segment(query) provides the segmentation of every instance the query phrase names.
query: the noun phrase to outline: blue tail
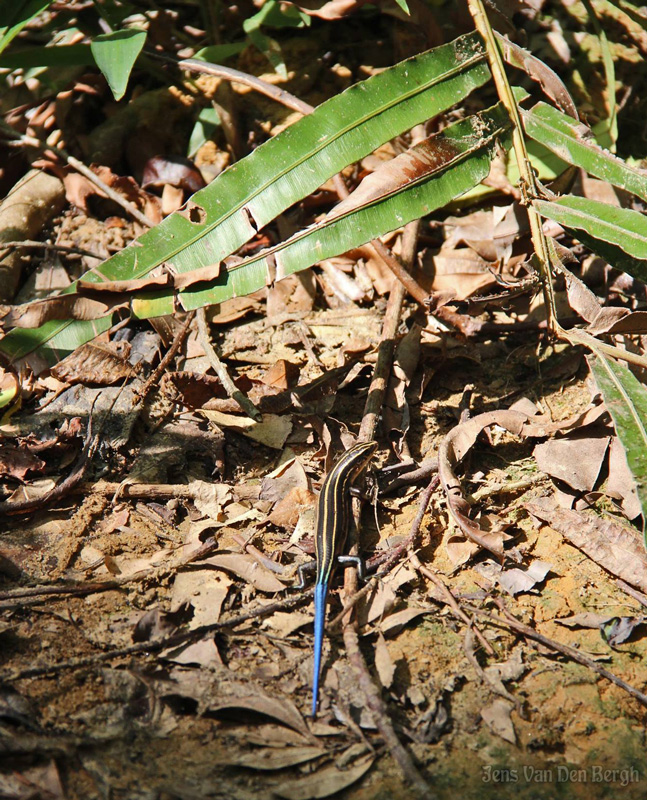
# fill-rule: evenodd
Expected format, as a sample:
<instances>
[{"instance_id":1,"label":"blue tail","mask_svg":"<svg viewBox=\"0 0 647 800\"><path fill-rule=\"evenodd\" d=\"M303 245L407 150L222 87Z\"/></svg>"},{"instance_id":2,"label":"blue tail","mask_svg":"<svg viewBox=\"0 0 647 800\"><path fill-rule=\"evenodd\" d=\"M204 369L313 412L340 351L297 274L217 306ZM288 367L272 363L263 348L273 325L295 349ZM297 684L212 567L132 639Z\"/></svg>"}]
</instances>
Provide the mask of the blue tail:
<instances>
[{"instance_id":1,"label":"blue tail","mask_svg":"<svg viewBox=\"0 0 647 800\"><path fill-rule=\"evenodd\" d=\"M316 716L318 702L319 684L320 676L324 628L325 624L326 601L328 589L328 583L317 583L315 586L314 601L315 610L314 629L314 660L312 698L312 717Z\"/></svg>"}]
</instances>

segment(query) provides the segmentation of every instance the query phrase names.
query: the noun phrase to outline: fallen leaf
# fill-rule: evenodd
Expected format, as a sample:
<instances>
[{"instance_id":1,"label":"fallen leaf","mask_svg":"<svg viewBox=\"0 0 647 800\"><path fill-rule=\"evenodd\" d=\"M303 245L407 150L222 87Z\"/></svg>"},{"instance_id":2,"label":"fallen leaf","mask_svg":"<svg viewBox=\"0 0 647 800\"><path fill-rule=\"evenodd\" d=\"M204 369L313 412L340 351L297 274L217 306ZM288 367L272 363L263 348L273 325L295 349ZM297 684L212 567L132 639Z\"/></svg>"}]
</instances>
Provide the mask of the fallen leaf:
<instances>
[{"instance_id":1,"label":"fallen leaf","mask_svg":"<svg viewBox=\"0 0 647 800\"><path fill-rule=\"evenodd\" d=\"M591 513L586 513L555 507L547 497L526 504L526 508L532 515L545 522L564 536L566 540L585 553L607 571L642 591L647 593L647 557L642 540L637 531L612 520L600 518Z\"/></svg>"},{"instance_id":2,"label":"fallen leaf","mask_svg":"<svg viewBox=\"0 0 647 800\"><path fill-rule=\"evenodd\" d=\"M13 446L4 444L0 450L0 476L8 476L23 481L29 472L36 473L42 471L47 464L24 445Z\"/></svg>"},{"instance_id":3,"label":"fallen leaf","mask_svg":"<svg viewBox=\"0 0 647 800\"><path fill-rule=\"evenodd\" d=\"M274 507L269 517L270 522L278 527L289 530L293 530L297 523L301 514L308 509L314 507L316 496L313 492L306 488L300 487L293 487L288 492Z\"/></svg>"},{"instance_id":4,"label":"fallen leaf","mask_svg":"<svg viewBox=\"0 0 647 800\"><path fill-rule=\"evenodd\" d=\"M287 637L303 626L313 624L313 615L295 610L290 612L276 612L270 617L264 621L261 627L270 629L282 637Z\"/></svg>"},{"instance_id":5,"label":"fallen leaf","mask_svg":"<svg viewBox=\"0 0 647 800\"><path fill-rule=\"evenodd\" d=\"M223 522L227 520L223 510L225 505L233 500L233 493L230 485L222 483L212 483L196 480L189 483L189 489L195 506L200 512L216 522Z\"/></svg>"},{"instance_id":6,"label":"fallen leaf","mask_svg":"<svg viewBox=\"0 0 647 800\"><path fill-rule=\"evenodd\" d=\"M258 423L248 417L222 413L217 411L201 410L203 414L212 422L220 427L236 429L249 438L273 449L282 449L293 427L293 423L289 417L272 414L262 414L262 422Z\"/></svg>"},{"instance_id":7,"label":"fallen leaf","mask_svg":"<svg viewBox=\"0 0 647 800\"><path fill-rule=\"evenodd\" d=\"M174 648L162 652L161 657L168 661L184 665L196 665L203 668L208 668L216 666L224 666L213 637L189 644L178 648Z\"/></svg>"},{"instance_id":8,"label":"fallen leaf","mask_svg":"<svg viewBox=\"0 0 647 800\"><path fill-rule=\"evenodd\" d=\"M638 617L615 617L610 621L602 625L601 630L604 637L610 646L614 647L628 640L632 635L635 629L642 626L647 622L647 618L642 616Z\"/></svg>"},{"instance_id":9,"label":"fallen leaf","mask_svg":"<svg viewBox=\"0 0 647 800\"><path fill-rule=\"evenodd\" d=\"M171 595L171 612L174 612L188 603L193 607L194 613L189 623L189 628L194 628L218 622L222 605L227 596L232 580L221 572L210 569L196 569L190 568L176 574Z\"/></svg>"},{"instance_id":10,"label":"fallen leaf","mask_svg":"<svg viewBox=\"0 0 647 800\"><path fill-rule=\"evenodd\" d=\"M408 608L388 616L380 622L379 627L380 631L386 636L391 636L397 634L406 625L412 620L419 616L426 614L433 613L434 609L430 608L423 609L419 608Z\"/></svg>"},{"instance_id":11,"label":"fallen leaf","mask_svg":"<svg viewBox=\"0 0 647 800\"><path fill-rule=\"evenodd\" d=\"M252 692L240 686L241 694L220 699L209 703L209 709L213 712L221 710L236 708L242 708L250 711L268 716L299 732L311 738L303 718L292 701L285 697L270 697L260 692Z\"/></svg>"},{"instance_id":12,"label":"fallen leaf","mask_svg":"<svg viewBox=\"0 0 647 800\"><path fill-rule=\"evenodd\" d=\"M271 593L284 591L286 587L274 574L250 555L231 553L215 555L201 561L200 564L209 564L220 569L233 573L252 585L259 591Z\"/></svg>"},{"instance_id":13,"label":"fallen leaf","mask_svg":"<svg viewBox=\"0 0 647 800\"><path fill-rule=\"evenodd\" d=\"M301 747L288 746L281 748L270 748L258 749L252 752L242 753L234 753L215 758L212 763L220 765L228 765L257 770L278 770L294 766L311 761L326 754L326 750L317 746Z\"/></svg>"},{"instance_id":14,"label":"fallen leaf","mask_svg":"<svg viewBox=\"0 0 647 800\"><path fill-rule=\"evenodd\" d=\"M511 744L516 744L516 735L510 714L514 706L502 699L497 699L491 704L481 710L481 717L493 733Z\"/></svg>"},{"instance_id":15,"label":"fallen leaf","mask_svg":"<svg viewBox=\"0 0 647 800\"><path fill-rule=\"evenodd\" d=\"M592 491L597 483L611 439L610 435L595 436L590 433L576 433L550 440L536 446L533 454L540 470L564 482L575 490L583 492Z\"/></svg>"},{"instance_id":16,"label":"fallen leaf","mask_svg":"<svg viewBox=\"0 0 647 800\"><path fill-rule=\"evenodd\" d=\"M290 781L271 787L273 793L287 800L315 800L319 798L328 797L343 790L357 781L368 771L374 762L375 756L370 753L357 759L352 766L342 770L334 764L325 767L319 770L313 775Z\"/></svg>"},{"instance_id":17,"label":"fallen leaf","mask_svg":"<svg viewBox=\"0 0 647 800\"><path fill-rule=\"evenodd\" d=\"M51 368L50 372L56 379L71 384L75 383L92 384L102 386L108 386L122 382L133 375L137 370L129 360L131 349L130 343L126 341L105 341L95 340L78 348Z\"/></svg>"},{"instance_id":18,"label":"fallen leaf","mask_svg":"<svg viewBox=\"0 0 647 800\"><path fill-rule=\"evenodd\" d=\"M375 646L375 665L381 684L385 689L389 689L392 685L396 667L390 656L386 642L382 633L378 633L378 637Z\"/></svg>"}]
</instances>

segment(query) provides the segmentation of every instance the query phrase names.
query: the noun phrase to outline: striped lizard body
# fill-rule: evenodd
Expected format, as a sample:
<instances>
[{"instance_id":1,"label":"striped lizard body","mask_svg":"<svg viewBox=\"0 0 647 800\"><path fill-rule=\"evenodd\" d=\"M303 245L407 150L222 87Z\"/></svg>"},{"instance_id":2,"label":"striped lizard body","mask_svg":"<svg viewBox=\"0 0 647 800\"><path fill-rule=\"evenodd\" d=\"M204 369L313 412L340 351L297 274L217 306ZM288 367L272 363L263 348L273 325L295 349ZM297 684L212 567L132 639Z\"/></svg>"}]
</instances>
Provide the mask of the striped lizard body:
<instances>
[{"instance_id":1,"label":"striped lizard body","mask_svg":"<svg viewBox=\"0 0 647 800\"><path fill-rule=\"evenodd\" d=\"M364 469L377 448L377 443L373 441L357 443L341 456L327 475L322 485L317 504L315 549L316 565L316 579L314 599L315 610L314 631L314 657L312 715L315 716L317 710L327 595L331 575L346 540L351 513L350 490L353 483Z\"/></svg>"}]
</instances>

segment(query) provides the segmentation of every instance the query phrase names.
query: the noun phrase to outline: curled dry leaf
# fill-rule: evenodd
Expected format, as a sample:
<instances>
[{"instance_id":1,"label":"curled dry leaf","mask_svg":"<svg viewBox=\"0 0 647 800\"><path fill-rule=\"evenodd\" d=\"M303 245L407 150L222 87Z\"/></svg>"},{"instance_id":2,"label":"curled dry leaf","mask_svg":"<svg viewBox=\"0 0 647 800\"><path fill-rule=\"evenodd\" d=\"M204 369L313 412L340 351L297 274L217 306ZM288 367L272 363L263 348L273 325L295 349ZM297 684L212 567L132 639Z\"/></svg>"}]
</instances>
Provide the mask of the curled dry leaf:
<instances>
[{"instance_id":1,"label":"curled dry leaf","mask_svg":"<svg viewBox=\"0 0 647 800\"><path fill-rule=\"evenodd\" d=\"M475 442L479 434L486 428L493 425L498 425L518 436L536 434L537 429L528 416L519 412L502 410L482 414L456 426L444 439L439 450L439 475L452 517L463 533L476 544L501 558L506 556L503 547L503 533L486 531L468 516L469 505L463 496L460 483L454 472L454 468L458 465ZM521 557L508 550L507 555L517 560Z\"/></svg>"},{"instance_id":2,"label":"curled dry leaf","mask_svg":"<svg viewBox=\"0 0 647 800\"><path fill-rule=\"evenodd\" d=\"M315 494L306 488L298 487L293 487L275 506L269 517L270 521L275 525L282 528L292 530L297 524L300 514L310 508L313 508L316 498Z\"/></svg>"}]
</instances>

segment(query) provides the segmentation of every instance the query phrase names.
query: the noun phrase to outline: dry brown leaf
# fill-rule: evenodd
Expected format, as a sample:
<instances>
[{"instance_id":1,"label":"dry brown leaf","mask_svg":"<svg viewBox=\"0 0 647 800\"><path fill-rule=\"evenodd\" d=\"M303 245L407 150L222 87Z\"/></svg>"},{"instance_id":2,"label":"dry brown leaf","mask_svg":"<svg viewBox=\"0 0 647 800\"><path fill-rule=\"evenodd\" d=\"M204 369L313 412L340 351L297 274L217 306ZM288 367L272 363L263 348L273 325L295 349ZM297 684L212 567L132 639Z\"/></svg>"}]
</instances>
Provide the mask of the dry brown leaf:
<instances>
[{"instance_id":1,"label":"dry brown leaf","mask_svg":"<svg viewBox=\"0 0 647 800\"><path fill-rule=\"evenodd\" d=\"M417 617L426 614L433 613L433 609L429 608L408 608L389 615L380 622L379 627L380 631L386 636L393 636L400 632L404 626Z\"/></svg>"},{"instance_id":2,"label":"dry brown leaf","mask_svg":"<svg viewBox=\"0 0 647 800\"><path fill-rule=\"evenodd\" d=\"M313 508L316 500L316 495L307 488L299 487L293 487L288 492L274 507L271 514L269 516L269 520L275 525L284 529L292 530L296 525L301 514L309 508Z\"/></svg>"},{"instance_id":3,"label":"dry brown leaf","mask_svg":"<svg viewBox=\"0 0 647 800\"><path fill-rule=\"evenodd\" d=\"M514 706L502 699L497 699L492 703L481 710L481 716L492 732L506 741L512 744L516 744L516 735L510 715Z\"/></svg>"},{"instance_id":4,"label":"dry brown leaf","mask_svg":"<svg viewBox=\"0 0 647 800\"><path fill-rule=\"evenodd\" d=\"M626 451L618 438L614 437L611 442L609 454L608 479L605 486L605 493L610 497L618 501L628 519L633 520L642 514L642 507L638 496L634 477L630 470L627 462Z\"/></svg>"},{"instance_id":5,"label":"dry brown leaf","mask_svg":"<svg viewBox=\"0 0 647 800\"><path fill-rule=\"evenodd\" d=\"M223 508L233 500L233 493L230 485L222 483L210 483L203 481L196 480L189 483L189 489L194 503L196 507L200 512L216 522L222 522L226 520L226 516Z\"/></svg>"},{"instance_id":6,"label":"dry brown leaf","mask_svg":"<svg viewBox=\"0 0 647 800\"><path fill-rule=\"evenodd\" d=\"M312 746L290 746L281 748L269 748L257 749L251 752L239 753L234 752L214 759L214 763L248 768L248 769L272 771L291 767L311 761L326 754L326 750L320 747Z\"/></svg>"},{"instance_id":7,"label":"dry brown leaf","mask_svg":"<svg viewBox=\"0 0 647 800\"><path fill-rule=\"evenodd\" d=\"M389 689L392 685L396 667L389 653L388 647L382 633L378 633L378 637L375 646L375 665L381 684L385 689Z\"/></svg>"},{"instance_id":8,"label":"dry brown leaf","mask_svg":"<svg viewBox=\"0 0 647 800\"><path fill-rule=\"evenodd\" d=\"M603 519L591 514L555 507L550 499L545 498L526 504L526 508L532 515L545 522L560 533L572 544L586 554L604 569L642 591L647 593L647 556L641 537L636 530L609 519Z\"/></svg>"},{"instance_id":9,"label":"dry brown leaf","mask_svg":"<svg viewBox=\"0 0 647 800\"><path fill-rule=\"evenodd\" d=\"M276 612L270 617L264 621L261 627L270 629L281 637L287 637L303 626L312 624L313 620L313 615L296 610L289 612Z\"/></svg>"},{"instance_id":10,"label":"dry brown leaf","mask_svg":"<svg viewBox=\"0 0 647 800\"><path fill-rule=\"evenodd\" d=\"M59 380L69 383L80 383L107 386L122 382L133 375L137 370L129 361L131 346L127 341L102 341L94 340L75 350L51 369L51 374Z\"/></svg>"},{"instance_id":11,"label":"dry brown leaf","mask_svg":"<svg viewBox=\"0 0 647 800\"><path fill-rule=\"evenodd\" d=\"M488 560L477 565L474 569L493 583L498 584L512 596L530 591L539 583L543 582L551 568L550 564L537 560L533 561L526 569L510 568L504 569L499 563Z\"/></svg>"},{"instance_id":12,"label":"dry brown leaf","mask_svg":"<svg viewBox=\"0 0 647 800\"><path fill-rule=\"evenodd\" d=\"M302 734L284 726L275 724L268 723L266 724L258 724L242 728L230 729L230 735L242 743L250 744L265 747L270 747L283 748L288 745L291 746L302 747L309 743L312 737L306 739Z\"/></svg>"},{"instance_id":13,"label":"dry brown leaf","mask_svg":"<svg viewBox=\"0 0 647 800\"><path fill-rule=\"evenodd\" d=\"M374 754L370 753L360 757L349 767L345 769L339 769L334 763L317 771L314 776L310 775L299 779L285 782L272 788L273 793L287 800L315 800L338 793L359 780L371 767L375 758Z\"/></svg>"},{"instance_id":14,"label":"dry brown leaf","mask_svg":"<svg viewBox=\"0 0 647 800\"><path fill-rule=\"evenodd\" d=\"M304 490L309 489L309 480L302 463L297 458L292 456L292 451L288 450L282 454L282 463L275 469L264 477L261 483L260 498L273 503L281 502L293 489Z\"/></svg>"},{"instance_id":15,"label":"dry brown leaf","mask_svg":"<svg viewBox=\"0 0 647 800\"><path fill-rule=\"evenodd\" d=\"M293 703L286 697L270 697L261 692L250 692L248 686L236 689L241 693L217 699L209 704L209 710L214 711L237 708L241 708L270 717L306 736L311 740L311 736L301 714Z\"/></svg>"},{"instance_id":16,"label":"dry brown leaf","mask_svg":"<svg viewBox=\"0 0 647 800\"><path fill-rule=\"evenodd\" d=\"M223 666L223 663L213 638L208 638L181 647L163 651L162 656L165 660L184 665L195 665L205 668L212 668L216 666Z\"/></svg>"},{"instance_id":17,"label":"dry brown leaf","mask_svg":"<svg viewBox=\"0 0 647 800\"><path fill-rule=\"evenodd\" d=\"M15 446L4 444L0 450L0 476L9 476L21 481L25 479L28 472L36 473L42 471L47 464L23 445Z\"/></svg>"},{"instance_id":18,"label":"dry brown leaf","mask_svg":"<svg viewBox=\"0 0 647 800\"><path fill-rule=\"evenodd\" d=\"M462 493L460 482L454 473L454 469L464 457L484 429L493 425L497 425L518 436L545 436L545 419L532 419L522 412L501 410L482 414L458 425L447 434L443 440L438 454L439 464L438 472L453 519L464 534L476 544L501 558L507 556L519 561L520 557L513 549L504 553L503 546L504 537L501 530L493 532L486 530L468 516L470 508ZM496 515L487 515L491 519Z\"/></svg>"},{"instance_id":19,"label":"dry brown leaf","mask_svg":"<svg viewBox=\"0 0 647 800\"><path fill-rule=\"evenodd\" d=\"M444 222L447 237L440 251L455 249L457 244L464 243L474 250L485 262L497 262L504 265L508 260L512 252L512 245L527 222L523 217L524 212L519 204L514 203L507 207L495 207L491 210L480 210L461 217L448 217Z\"/></svg>"},{"instance_id":20,"label":"dry brown leaf","mask_svg":"<svg viewBox=\"0 0 647 800\"><path fill-rule=\"evenodd\" d=\"M293 421L287 416L280 416L272 414L262 414L262 422L258 423L248 417L222 413L217 411L203 410L202 413L211 421L223 428L233 428L249 438L273 449L282 449L293 427Z\"/></svg>"},{"instance_id":21,"label":"dry brown leaf","mask_svg":"<svg viewBox=\"0 0 647 800\"><path fill-rule=\"evenodd\" d=\"M250 555L230 553L215 555L201 561L200 564L209 564L220 569L231 572L252 585L259 591L271 593L280 592L285 589L285 584L281 583L275 575Z\"/></svg>"},{"instance_id":22,"label":"dry brown leaf","mask_svg":"<svg viewBox=\"0 0 647 800\"><path fill-rule=\"evenodd\" d=\"M608 435L591 435L597 431L576 431L560 438L552 439L535 447L533 454L540 470L553 477L563 481L575 490L583 492L592 491L596 485L612 438Z\"/></svg>"},{"instance_id":23,"label":"dry brown leaf","mask_svg":"<svg viewBox=\"0 0 647 800\"><path fill-rule=\"evenodd\" d=\"M297 385L300 373L300 369L298 365L284 359L279 359L276 363L269 368L261 378L262 382L270 386L283 390L293 387Z\"/></svg>"},{"instance_id":24,"label":"dry brown leaf","mask_svg":"<svg viewBox=\"0 0 647 800\"><path fill-rule=\"evenodd\" d=\"M232 580L221 572L211 569L189 569L176 574L170 599L172 613L189 602L195 611L189 625L190 629L218 622L222 606L232 584Z\"/></svg>"}]
</instances>

